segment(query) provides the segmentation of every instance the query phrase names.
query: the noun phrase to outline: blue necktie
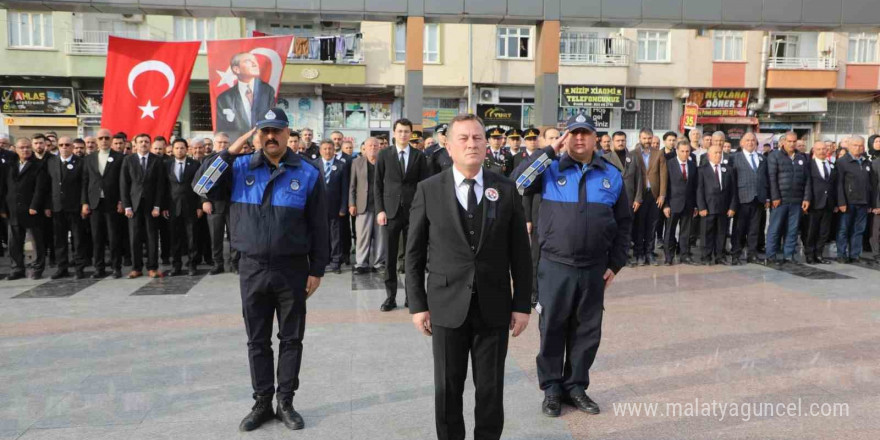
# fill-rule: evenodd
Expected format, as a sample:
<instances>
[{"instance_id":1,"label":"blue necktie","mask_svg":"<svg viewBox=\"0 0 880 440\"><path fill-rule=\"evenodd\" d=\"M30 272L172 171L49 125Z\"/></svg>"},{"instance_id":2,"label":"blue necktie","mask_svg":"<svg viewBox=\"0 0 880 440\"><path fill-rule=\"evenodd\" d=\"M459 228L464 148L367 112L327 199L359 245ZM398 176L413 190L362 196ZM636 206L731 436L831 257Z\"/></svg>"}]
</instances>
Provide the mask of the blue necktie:
<instances>
[{"instance_id":1,"label":"blue necktie","mask_svg":"<svg viewBox=\"0 0 880 440\"><path fill-rule=\"evenodd\" d=\"M331 166L332 166L330 162L325 162L325 184L329 184L330 178Z\"/></svg>"},{"instance_id":2,"label":"blue necktie","mask_svg":"<svg viewBox=\"0 0 880 440\"><path fill-rule=\"evenodd\" d=\"M757 166L755 160L755 153L751 153L750 156L751 165L753 169L753 170L757 170Z\"/></svg>"}]
</instances>

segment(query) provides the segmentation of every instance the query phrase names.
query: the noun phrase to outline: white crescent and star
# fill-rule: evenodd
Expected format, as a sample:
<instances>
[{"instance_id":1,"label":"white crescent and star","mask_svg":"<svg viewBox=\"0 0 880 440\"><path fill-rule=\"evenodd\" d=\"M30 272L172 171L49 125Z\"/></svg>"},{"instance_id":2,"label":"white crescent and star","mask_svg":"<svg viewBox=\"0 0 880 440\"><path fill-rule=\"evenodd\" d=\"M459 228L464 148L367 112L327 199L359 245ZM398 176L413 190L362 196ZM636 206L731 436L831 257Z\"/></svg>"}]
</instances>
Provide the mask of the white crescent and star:
<instances>
[{"instance_id":1,"label":"white crescent and star","mask_svg":"<svg viewBox=\"0 0 880 440\"><path fill-rule=\"evenodd\" d=\"M133 88L134 83L138 76L146 72L155 71L162 74L166 78L167 84L167 89L162 99L166 98L173 90L175 85L175 77L174 72L165 62L154 60L146 60L134 66L129 73L128 78L128 87L130 92L133 97L138 98ZM141 119L148 117L155 119L155 111L160 107L152 105L151 100L148 100L144 106L137 106L142 112Z\"/></svg>"},{"instance_id":2,"label":"white crescent and star","mask_svg":"<svg viewBox=\"0 0 880 440\"><path fill-rule=\"evenodd\" d=\"M275 50L260 47L262 48L256 48L250 51L251 54L264 56L269 59L271 67L269 82L273 87L280 83L283 62L279 54ZM238 79L229 66L225 71L217 70L216 71L220 78L217 86L224 86L233 87Z\"/></svg>"}]
</instances>

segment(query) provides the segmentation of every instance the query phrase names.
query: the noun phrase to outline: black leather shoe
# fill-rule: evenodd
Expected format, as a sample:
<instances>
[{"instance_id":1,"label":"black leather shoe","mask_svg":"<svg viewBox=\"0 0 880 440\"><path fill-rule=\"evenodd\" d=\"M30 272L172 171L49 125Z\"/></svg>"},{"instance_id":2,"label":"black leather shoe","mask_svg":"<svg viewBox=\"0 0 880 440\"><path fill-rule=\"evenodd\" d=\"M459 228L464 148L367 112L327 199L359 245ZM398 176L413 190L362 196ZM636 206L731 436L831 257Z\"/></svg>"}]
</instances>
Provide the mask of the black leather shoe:
<instances>
[{"instance_id":1,"label":"black leather shoe","mask_svg":"<svg viewBox=\"0 0 880 440\"><path fill-rule=\"evenodd\" d=\"M813 264L817 264L816 260L812 257L805 257L805 264L811 265Z\"/></svg>"},{"instance_id":2,"label":"black leather shoe","mask_svg":"<svg viewBox=\"0 0 880 440\"><path fill-rule=\"evenodd\" d=\"M42 279L43 275L43 271L41 270L37 270L32 272L31 279L36 280Z\"/></svg>"},{"instance_id":3,"label":"black leather shoe","mask_svg":"<svg viewBox=\"0 0 880 440\"><path fill-rule=\"evenodd\" d=\"M757 260L755 256L753 255L748 255L746 259L746 263L748 264L752 264L756 263Z\"/></svg>"},{"instance_id":4,"label":"black leather shoe","mask_svg":"<svg viewBox=\"0 0 880 440\"><path fill-rule=\"evenodd\" d=\"M733 266L737 266L741 265L741 261L740 258L733 258L730 264Z\"/></svg>"},{"instance_id":5,"label":"black leather shoe","mask_svg":"<svg viewBox=\"0 0 880 440\"><path fill-rule=\"evenodd\" d=\"M92 274L92 278L95 279L99 279L104 278L108 275L106 271L104 270L96 270L96 272Z\"/></svg>"},{"instance_id":6,"label":"black leather shoe","mask_svg":"<svg viewBox=\"0 0 880 440\"><path fill-rule=\"evenodd\" d=\"M276 418L282 421L286 427L292 430L299 430L304 428L304 421L300 414L296 411L292 405L292 400L284 400L286 401L279 402L276 409Z\"/></svg>"},{"instance_id":7,"label":"black leather shoe","mask_svg":"<svg viewBox=\"0 0 880 440\"><path fill-rule=\"evenodd\" d=\"M213 266L209 273L211 275L216 275L220 274L224 272L224 270L223 266Z\"/></svg>"},{"instance_id":8,"label":"black leather shoe","mask_svg":"<svg viewBox=\"0 0 880 440\"><path fill-rule=\"evenodd\" d=\"M688 256L681 259L681 263L691 265L695 264L694 263L693 259L690 257Z\"/></svg>"},{"instance_id":9,"label":"black leather shoe","mask_svg":"<svg viewBox=\"0 0 880 440\"><path fill-rule=\"evenodd\" d=\"M384 301L380 307L380 311L385 312L391 311L395 309L397 306L395 301L389 298L385 302Z\"/></svg>"},{"instance_id":10,"label":"black leather shoe","mask_svg":"<svg viewBox=\"0 0 880 440\"><path fill-rule=\"evenodd\" d=\"M666 260L665 263L666 266L673 266L673 260Z\"/></svg>"},{"instance_id":11,"label":"black leather shoe","mask_svg":"<svg viewBox=\"0 0 880 440\"><path fill-rule=\"evenodd\" d=\"M25 278L25 272L12 272L7 278L7 280L12 281Z\"/></svg>"},{"instance_id":12,"label":"black leather shoe","mask_svg":"<svg viewBox=\"0 0 880 440\"><path fill-rule=\"evenodd\" d=\"M584 393L580 393L571 394L566 396L565 403L566 403L575 407L581 411L590 414L599 414L600 410L598 405Z\"/></svg>"},{"instance_id":13,"label":"black leather shoe","mask_svg":"<svg viewBox=\"0 0 880 440\"><path fill-rule=\"evenodd\" d=\"M122 278L122 274L121 270L114 270L112 274L112 276L114 279L118 279Z\"/></svg>"},{"instance_id":14,"label":"black leather shoe","mask_svg":"<svg viewBox=\"0 0 880 440\"><path fill-rule=\"evenodd\" d=\"M251 431L260 427L264 423L275 417L272 407L272 395L267 396L257 396L256 401L251 412L241 421L239 428L240 431Z\"/></svg>"},{"instance_id":15,"label":"black leather shoe","mask_svg":"<svg viewBox=\"0 0 880 440\"><path fill-rule=\"evenodd\" d=\"M830 261L821 257L816 257L815 262L818 264L830 264Z\"/></svg>"},{"instance_id":16,"label":"black leather shoe","mask_svg":"<svg viewBox=\"0 0 880 440\"><path fill-rule=\"evenodd\" d=\"M561 396L550 395L552 396L546 396L542 404L542 411L545 416L552 417L559 417L561 414L561 410L562 406L561 401Z\"/></svg>"},{"instance_id":17,"label":"black leather shoe","mask_svg":"<svg viewBox=\"0 0 880 440\"><path fill-rule=\"evenodd\" d=\"M237 274L239 274L239 269L237 264L233 264L231 269L232 273Z\"/></svg>"},{"instance_id":18,"label":"black leather shoe","mask_svg":"<svg viewBox=\"0 0 880 440\"><path fill-rule=\"evenodd\" d=\"M81 280L85 278L85 274L83 270L81 269L75 271L74 279L77 280Z\"/></svg>"},{"instance_id":19,"label":"black leather shoe","mask_svg":"<svg viewBox=\"0 0 880 440\"><path fill-rule=\"evenodd\" d=\"M69 271L65 269L63 270L59 269L50 276L50 279L55 280L63 278L66 278L70 276Z\"/></svg>"}]
</instances>

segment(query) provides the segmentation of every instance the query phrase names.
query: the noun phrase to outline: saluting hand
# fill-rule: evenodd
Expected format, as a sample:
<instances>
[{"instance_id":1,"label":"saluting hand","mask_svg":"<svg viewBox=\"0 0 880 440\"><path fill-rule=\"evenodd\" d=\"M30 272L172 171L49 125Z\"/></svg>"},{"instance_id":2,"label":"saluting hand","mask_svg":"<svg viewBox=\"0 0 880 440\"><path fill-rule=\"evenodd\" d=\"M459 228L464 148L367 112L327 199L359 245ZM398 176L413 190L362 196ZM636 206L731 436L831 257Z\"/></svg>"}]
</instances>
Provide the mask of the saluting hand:
<instances>
[{"instance_id":1,"label":"saluting hand","mask_svg":"<svg viewBox=\"0 0 880 440\"><path fill-rule=\"evenodd\" d=\"M432 331L430 315L430 311L426 311L413 314L412 321L415 328L425 336L432 336Z\"/></svg>"},{"instance_id":2,"label":"saluting hand","mask_svg":"<svg viewBox=\"0 0 880 440\"><path fill-rule=\"evenodd\" d=\"M229 146L227 150L229 154L234 155L241 154L241 151L246 143L256 132L256 127L253 127L251 130L245 133L233 142L233 144Z\"/></svg>"},{"instance_id":3,"label":"saluting hand","mask_svg":"<svg viewBox=\"0 0 880 440\"><path fill-rule=\"evenodd\" d=\"M567 142L570 137L570 131L565 131L551 146L556 154L558 155L562 149L563 146L567 146Z\"/></svg>"},{"instance_id":4,"label":"saluting hand","mask_svg":"<svg viewBox=\"0 0 880 440\"><path fill-rule=\"evenodd\" d=\"M517 312L512 312L510 325L510 329L513 337L517 337L527 328L530 316L529 314Z\"/></svg>"}]
</instances>

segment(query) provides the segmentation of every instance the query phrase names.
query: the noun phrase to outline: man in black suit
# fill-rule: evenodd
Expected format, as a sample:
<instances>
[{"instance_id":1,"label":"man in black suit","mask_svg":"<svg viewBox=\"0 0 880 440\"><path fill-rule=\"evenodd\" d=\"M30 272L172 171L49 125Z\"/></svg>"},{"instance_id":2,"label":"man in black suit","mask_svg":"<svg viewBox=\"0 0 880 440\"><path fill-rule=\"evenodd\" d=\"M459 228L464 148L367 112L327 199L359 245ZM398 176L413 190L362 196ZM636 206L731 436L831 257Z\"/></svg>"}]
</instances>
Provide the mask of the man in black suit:
<instances>
[{"instance_id":1,"label":"man in black suit","mask_svg":"<svg viewBox=\"0 0 880 440\"><path fill-rule=\"evenodd\" d=\"M723 262L724 245L729 221L735 214L737 207L737 190L733 172L722 163L722 146L712 145L706 154L707 158L703 166L699 166L699 176L697 196L697 204L702 222L703 247L702 260L703 264L708 265L718 264Z\"/></svg>"},{"instance_id":2,"label":"man in black suit","mask_svg":"<svg viewBox=\"0 0 880 440\"><path fill-rule=\"evenodd\" d=\"M303 150L302 155L307 159L312 161L316 161L320 158L319 147L313 140L314 134L311 128L306 127L301 130L302 143L303 145Z\"/></svg>"},{"instance_id":3,"label":"man in black suit","mask_svg":"<svg viewBox=\"0 0 880 440\"><path fill-rule=\"evenodd\" d=\"M667 196L664 201L663 213L667 219L665 233L665 265L673 265L676 246L675 232L677 226L679 227L678 250L680 263L692 264L690 240L689 239L696 214L696 201L698 181L697 167L690 154L690 143L686 139L677 143L674 158L670 158L666 163L668 174Z\"/></svg>"},{"instance_id":4,"label":"man in black suit","mask_svg":"<svg viewBox=\"0 0 880 440\"><path fill-rule=\"evenodd\" d=\"M344 248L343 241L350 238L346 236L342 224L348 221L348 194L349 184L346 164L336 157L333 141L325 140L320 143L321 158L319 163L325 185L325 193L330 232L330 263L329 270L340 274Z\"/></svg>"},{"instance_id":5,"label":"man in black suit","mask_svg":"<svg viewBox=\"0 0 880 440\"><path fill-rule=\"evenodd\" d=\"M161 214L166 185L164 162L159 156L150 153L150 136L145 134L139 134L134 139L135 152L125 158L120 178L120 191L126 217L128 218L133 265L128 278L137 278L141 276L144 265L143 258L143 245L145 236L148 256L146 267L150 278L162 278L162 274L158 269L158 224L156 220Z\"/></svg>"},{"instance_id":6,"label":"man in black suit","mask_svg":"<svg viewBox=\"0 0 880 440\"><path fill-rule=\"evenodd\" d=\"M83 217L89 216L92 233L95 272L92 278L102 278L106 276L105 265L105 247L109 245L111 266L114 278L122 278L121 270L123 245L120 239L124 225L118 218L124 212L120 196L120 177L124 155L111 149L111 131L101 128L96 135L97 150L84 158L83 165L81 200Z\"/></svg>"},{"instance_id":7,"label":"man in black suit","mask_svg":"<svg viewBox=\"0 0 880 440\"><path fill-rule=\"evenodd\" d=\"M810 161L811 185L811 202L808 212L807 240L804 244L805 259L807 264L827 264L830 262L822 257L825 244L831 236L831 226L834 213L838 210L836 202L837 180L837 171L828 158L829 148L824 141L816 141L811 151L812 157Z\"/></svg>"},{"instance_id":8,"label":"man in black suit","mask_svg":"<svg viewBox=\"0 0 880 440\"><path fill-rule=\"evenodd\" d=\"M186 249L188 253L188 275L193 276L197 275L196 264L197 247L194 226L196 222L203 214L198 196L192 189L190 184L195 177L200 166L199 162L187 156L188 145L186 139L178 138L172 142L172 157L167 160L164 166L165 172L163 176L166 180L166 210L162 215L167 219L171 233L171 247L172 267L171 276L176 276L182 274L182 255Z\"/></svg>"},{"instance_id":9,"label":"man in black suit","mask_svg":"<svg viewBox=\"0 0 880 440\"><path fill-rule=\"evenodd\" d=\"M216 130L232 133L236 136L248 131L275 103L275 88L260 79L260 67L255 56L247 52L242 52L233 56L230 61L230 68L237 78L236 85L221 93L217 98L216 105Z\"/></svg>"},{"instance_id":10,"label":"man in black suit","mask_svg":"<svg viewBox=\"0 0 880 440\"><path fill-rule=\"evenodd\" d=\"M386 256L385 285L387 298L380 307L380 311L390 311L396 308L397 280L397 260L394 255L398 250L400 237L409 227L409 210L416 191L416 185L430 175L427 160L421 151L411 148L408 144L412 131L412 123L407 119L398 119L393 126L395 146L381 151L377 159L374 190L378 224L385 226Z\"/></svg>"},{"instance_id":11,"label":"man in black suit","mask_svg":"<svg viewBox=\"0 0 880 440\"><path fill-rule=\"evenodd\" d=\"M58 141L58 156L53 155L47 158L46 165L50 181L52 218L54 222L54 245L56 249L57 270L50 278L57 279L69 276L69 249L68 236L72 235L75 254L74 258L75 278L80 279L84 278L84 268L86 264L84 237L84 224L81 211L83 160L73 154L73 143L70 137L62 136Z\"/></svg>"},{"instance_id":12,"label":"man in black suit","mask_svg":"<svg viewBox=\"0 0 880 440\"><path fill-rule=\"evenodd\" d=\"M531 261L522 203L513 183L499 174L482 168L485 152L484 128L481 120L474 115L459 115L450 122L448 145L454 164L451 170L442 172L418 185L410 214L411 229L407 243L407 294L415 328L432 339L434 361L436 430L439 440L465 439L462 399L470 354L472 358L476 397L474 439L499 439L504 428L503 403L504 365L507 352L509 329L515 338L525 329L529 320L531 284ZM428 258L431 262L426 291L425 271Z\"/></svg>"},{"instance_id":13,"label":"man in black suit","mask_svg":"<svg viewBox=\"0 0 880 440\"><path fill-rule=\"evenodd\" d=\"M9 249L12 273L6 279L15 280L25 278L24 245L26 233L30 232L33 238L35 257L32 267L32 279L41 279L45 265L46 249L43 231L45 219L51 216L51 210L45 208L45 201L49 188L48 176L45 170L45 162L36 158L33 153L30 138L19 138L15 144L17 159L5 162L3 166L0 193L5 195L0 215L7 218L10 230Z\"/></svg>"},{"instance_id":14,"label":"man in black suit","mask_svg":"<svg viewBox=\"0 0 880 440\"><path fill-rule=\"evenodd\" d=\"M752 263L757 261L759 239L760 233L764 227L762 216L770 206L770 195L766 160L757 150L757 138L753 132L745 133L740 142L741 150L733 155L728 161L728 167L732 168L735 173L738 204L737 214L734 223L734 232L731 242L731 265L739 265L744 243L747 243L746 262Z\"/></svg>"},{"instance_id":15,"label":"man in black suit","mask_svg":"<svg viewBox=\"0 0 880 440\"><path fill-rule=\"evenodd\" d=\"M202 210L206 214L210 233L213 266L209 273L213 276L225 272L224 257L224 241L230 224L228 204L225 200L210 201L202 198ZM213 153L204 158L203 163L212 163L217 156L228 148L230 144L229 136L225 133L219 132L214 135L214 144ZM238 273L239 252L232 247L230 240L229 257L230 272Z\"/></svg>"}]
</instances>

